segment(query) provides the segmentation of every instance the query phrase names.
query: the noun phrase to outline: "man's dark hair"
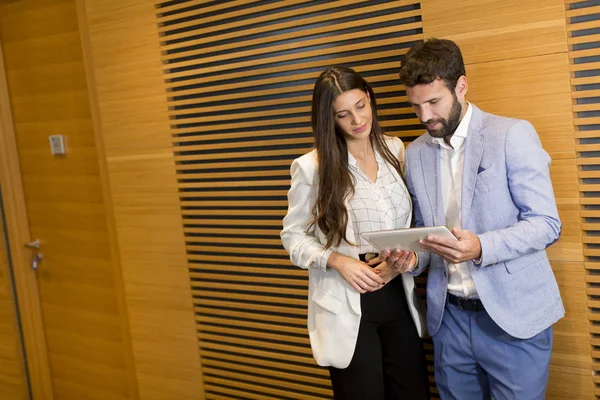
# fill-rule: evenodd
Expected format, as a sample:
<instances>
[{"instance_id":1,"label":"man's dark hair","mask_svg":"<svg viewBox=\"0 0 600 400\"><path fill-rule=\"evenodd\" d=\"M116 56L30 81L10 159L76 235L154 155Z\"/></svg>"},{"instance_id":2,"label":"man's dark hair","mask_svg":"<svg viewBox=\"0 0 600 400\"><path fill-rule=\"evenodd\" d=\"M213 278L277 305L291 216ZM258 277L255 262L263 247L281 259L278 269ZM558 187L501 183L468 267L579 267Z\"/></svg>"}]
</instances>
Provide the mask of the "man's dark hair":
<instances>
[{"instance_id":1,"label":"man's dark hair","mask_svg":"<svg viewBox=\"0 0 600 400\"><path fill-rule=\"evenodd\" d=\"M412 87L421 84L428 84L438 79L442 80L453 93L458 80L461 76L466 75L463 59L460 49L453 41L444 39L431 38L424 41L420 41L414 45L405 56L401 62L400 71L400 79L405 86Z\"/></svg>"}]
</instances>

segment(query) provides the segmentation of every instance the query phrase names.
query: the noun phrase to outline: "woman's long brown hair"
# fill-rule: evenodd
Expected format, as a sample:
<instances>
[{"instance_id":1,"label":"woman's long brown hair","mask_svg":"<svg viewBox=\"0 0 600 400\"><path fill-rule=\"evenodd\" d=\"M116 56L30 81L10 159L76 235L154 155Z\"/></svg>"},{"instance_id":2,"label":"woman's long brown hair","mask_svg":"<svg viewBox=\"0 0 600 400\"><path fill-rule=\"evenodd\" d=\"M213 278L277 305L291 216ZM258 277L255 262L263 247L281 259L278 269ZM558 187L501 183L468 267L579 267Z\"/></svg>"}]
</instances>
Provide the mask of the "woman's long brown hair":
<instances>
[{"instance_id":1,"label":"woman's long brown hair","mask_svg":"<svg viewBox=\"0 0 600 400\"><path fill-rule=\"evenodd\" d=\"M315 217L311 225L316 224L326 236L326 248L333 246L339 246L342 240L352 244L346 236L346 229L348 222L348 211L345 204L347 197L353 194L355 183L349 169L347 144L342 131L338 130L335 123L332 105L336 98L344 92L358 88L369 95L372 109L372 125L370 137L373 148L390 164L396 169L403 180L401 165L396 155L392 154L385 142L385 136L377 120L376 102L374 92L365 80L352 69L341 66L335 66L327 69L321 74L315 84L312 102L312 124L318 161L319 187L316 203L313 210Z\"/></svg>"}]
</instances>

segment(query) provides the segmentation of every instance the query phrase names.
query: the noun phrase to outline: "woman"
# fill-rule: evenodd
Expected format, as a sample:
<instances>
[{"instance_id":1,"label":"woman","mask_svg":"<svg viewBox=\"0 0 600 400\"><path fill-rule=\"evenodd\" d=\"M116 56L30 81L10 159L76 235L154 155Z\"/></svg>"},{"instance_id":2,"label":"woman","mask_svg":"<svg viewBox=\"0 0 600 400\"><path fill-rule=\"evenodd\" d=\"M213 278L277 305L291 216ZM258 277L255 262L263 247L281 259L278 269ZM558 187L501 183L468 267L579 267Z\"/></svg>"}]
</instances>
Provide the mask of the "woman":
<instances>
[{"instance_id":1,"label":"woman","mask_svg":"<svg viewBox=\"0 0 600 400\"><path fill-rule=\"evenodd\" d=\"M360 232L410 227L412 206L401 172L404 150L401 139L385 136L377 121L375 96L367 82L351 69L343 67L330 67L322 73L315 84L312 103L312 125L315 137L316 149L295 160L291 167L291 188L288 194L289 208L283 222L282 241L294 264L309 271L308 329L314 357L319 365L329 366L334 393L337 400L357 399L408 399L415 400L428 398L428 379L420 338L425 327L412 276L397 273L411 268L416 262L414 253L404 252L400 257L381 262L388 254L370 259L375 249L360 236Z\"/></svg>"}]
</instances>

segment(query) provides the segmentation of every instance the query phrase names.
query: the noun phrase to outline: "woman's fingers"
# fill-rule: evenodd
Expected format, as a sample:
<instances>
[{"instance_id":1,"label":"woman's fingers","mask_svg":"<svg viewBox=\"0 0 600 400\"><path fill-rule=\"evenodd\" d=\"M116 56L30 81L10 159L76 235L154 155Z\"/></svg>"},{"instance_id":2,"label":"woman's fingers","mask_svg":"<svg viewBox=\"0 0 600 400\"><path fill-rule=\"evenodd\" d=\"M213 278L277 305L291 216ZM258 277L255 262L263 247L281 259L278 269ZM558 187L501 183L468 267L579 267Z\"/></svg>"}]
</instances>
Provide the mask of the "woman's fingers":
<instances>
[{"instance_id":1,"label":"woman's fingers","mask_svg":"<svg viewBox=\"0 0 600 400\"><path fill-rule=\"evenodd\" d=\"M364 292L360 293L371 291L379 288L386 283L378 274L369 267L365 267L359 271L355 278L353 283L357 286Z\"/></svg>"}]
</instances>

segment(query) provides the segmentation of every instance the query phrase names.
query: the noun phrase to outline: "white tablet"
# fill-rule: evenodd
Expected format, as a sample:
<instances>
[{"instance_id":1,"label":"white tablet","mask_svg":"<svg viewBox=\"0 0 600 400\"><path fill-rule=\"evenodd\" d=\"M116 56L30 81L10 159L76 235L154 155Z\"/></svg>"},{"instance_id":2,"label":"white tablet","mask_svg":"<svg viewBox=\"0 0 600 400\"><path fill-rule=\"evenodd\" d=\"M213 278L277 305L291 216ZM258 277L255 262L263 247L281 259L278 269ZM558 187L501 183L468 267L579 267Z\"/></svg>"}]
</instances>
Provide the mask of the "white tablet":
<instances>
[{"instance_id":1,"label":"white tablet","mask_svg":"<svg viewBox=\"0 0 600 400\"><path fill-rule=\"evenodd\" d=\"M424 251L419 244L419 240L423 239L430 235L433 235L452 238L456 240L456 238L446 226L431 226L429 227L409 228L393 230L374 231L361 233L362 236L378 250L392 249L396 248L416 252L420 252Z\"/></svg>"}]
</instances>

